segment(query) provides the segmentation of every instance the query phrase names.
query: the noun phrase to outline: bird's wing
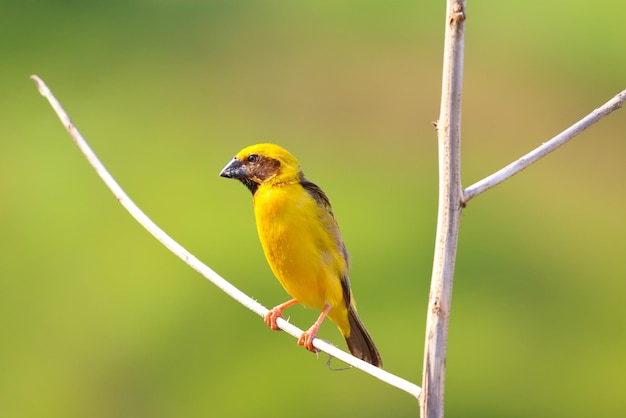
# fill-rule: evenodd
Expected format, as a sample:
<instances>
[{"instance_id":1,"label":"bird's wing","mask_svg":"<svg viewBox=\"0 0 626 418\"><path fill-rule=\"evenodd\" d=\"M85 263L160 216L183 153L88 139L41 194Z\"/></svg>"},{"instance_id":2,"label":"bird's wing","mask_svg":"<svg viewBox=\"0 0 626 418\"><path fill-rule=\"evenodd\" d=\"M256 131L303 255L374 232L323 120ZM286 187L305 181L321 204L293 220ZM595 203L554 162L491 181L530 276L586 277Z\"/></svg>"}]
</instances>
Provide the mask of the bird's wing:
<instances>
[{"instance_id":1,"label":"bird's wing","mask_svg":"<svg viewBox=\"0 0 626 418\"><path fill-rule=\"evenodd\" d=\"M307 193L316 201L318 205L322 206L334 219L334 215L332 209L329 199L319 186L303 178L300 182Z\"/></svg>"},{"instance_id":2,"label":"bird's wing","mask_svg":"<svg viewBox=\"0 0 626 418\"><path fill-rule=\"evenodd\" d=\"M331 204L327 196L320 187L302 177L300 182L305 190L316 202L319 206L323 208L330 217L331 222L334 229L335 236L346 265L345 273L341 275L340 279L344 298L347 307L351 306L351 292L348 271L349 273L349 255L340 233L338 225L334 217Z\"/></svg>"}]
</instances>

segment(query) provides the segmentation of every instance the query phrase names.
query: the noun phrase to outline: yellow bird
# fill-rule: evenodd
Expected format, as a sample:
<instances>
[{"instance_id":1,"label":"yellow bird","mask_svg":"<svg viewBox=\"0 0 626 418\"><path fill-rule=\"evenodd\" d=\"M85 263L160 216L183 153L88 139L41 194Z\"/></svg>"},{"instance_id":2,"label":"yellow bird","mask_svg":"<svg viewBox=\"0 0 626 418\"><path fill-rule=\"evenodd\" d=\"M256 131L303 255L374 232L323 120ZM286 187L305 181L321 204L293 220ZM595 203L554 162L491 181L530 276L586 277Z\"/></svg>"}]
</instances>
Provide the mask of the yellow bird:
<instances>
[{"instance_id":1,"label":"yellow bird","mask_svg":"<svg viewBox=\"0 0 626 418\"><path fill-rule=\"evenodd\" d=\"M319 187L305 178L297 159L286 150L276 144L256 144L243 149L220 171L220 176L240 180L252 193L258 234L270 268L283 287L293 299L275 307L266 315L265 322L274 330L279 329L276 322L284 309L297 303L321 310L321 314L315 323L299 337L298 344L316 353L312 343L321 324L326 316L337 325L353 355L378 367L382 367L381 357L373 341L357 314L349 282L349 262L348 255L328 198Z\"/></svg>"}]
</instances>

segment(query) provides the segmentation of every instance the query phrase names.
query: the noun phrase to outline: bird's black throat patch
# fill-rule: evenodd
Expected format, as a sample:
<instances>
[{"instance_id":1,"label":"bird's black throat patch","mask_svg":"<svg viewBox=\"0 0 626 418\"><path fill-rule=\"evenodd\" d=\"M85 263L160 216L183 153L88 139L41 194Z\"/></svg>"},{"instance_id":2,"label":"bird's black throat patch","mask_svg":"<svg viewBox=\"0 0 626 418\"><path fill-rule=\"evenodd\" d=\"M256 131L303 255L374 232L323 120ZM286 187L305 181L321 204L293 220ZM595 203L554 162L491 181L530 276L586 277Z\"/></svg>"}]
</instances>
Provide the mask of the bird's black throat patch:
<instances>
[{"instance_id":1,"label":"bird's black throat patch","mask_svg":"<svg viewBox=\"0 0 626 418\"><path fill-rule=\"evenodd\" d=\"M259 186L259 184L249 178L240 178L239 180L249 189L253 196L254 196L255 193Z\"/></svg>"}]
</instances>

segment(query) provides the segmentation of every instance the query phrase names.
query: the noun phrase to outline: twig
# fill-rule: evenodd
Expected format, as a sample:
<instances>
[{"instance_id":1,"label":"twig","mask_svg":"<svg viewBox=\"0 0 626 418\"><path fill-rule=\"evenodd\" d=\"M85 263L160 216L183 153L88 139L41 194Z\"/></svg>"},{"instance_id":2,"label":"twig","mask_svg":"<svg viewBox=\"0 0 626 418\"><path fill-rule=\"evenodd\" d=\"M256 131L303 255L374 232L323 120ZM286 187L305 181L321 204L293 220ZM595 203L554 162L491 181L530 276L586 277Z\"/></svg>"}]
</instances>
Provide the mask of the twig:
<instances>
[{"instance_id":1,"label":"twig","mask_svg":"<svg viewBox=\"0 0 626 418\"><path fill-rule=\"evenodd\" d=\"M421 417L426 418L442 418L444 409L445 366L449 316L461 210L462 190L460 176L460 134L464 44L465 0L447 0L441 106L439 119L437 124L439 147L439 195L437 228L434 259L426 327L421 405Z\"/></svg>"},{"instance_id":2,"label":"twig","mask_svg":"<svg viewBox=\"0 0 626 418\"><path fill-rule=\"evenodd\" d=\"M503 168L491 175L466 188L463 194L463 205L473 198L492 188L521 171L559 147L604 117L619 109L626 100L626 89L615 96L601 107L596 109L579 121L559 134L519 159Z\"/></svg>"},{"instance_id":3,"label":"twig","mask_svg":"<svg viewBox=\"0 0 626 418\"><path fill-rule=\"evenodd\" d=\"M235 287L199 260L169 236L151 220L138 208L104 167L70 119L60 104L43 81L38 76L34 75L30 77L35 81L41 95L47 99L76 144L100 177L122 205L141 225L166 247L190 266L234 299L263 318L269 310ZM417 385L365 362L323 340L316 338L313 342L314 346L324 352L393 386L406 392L417 398L422 390ZM298 339L303 331L280 317L278 323L279 327Z\"/></svg>"}]
</instances>

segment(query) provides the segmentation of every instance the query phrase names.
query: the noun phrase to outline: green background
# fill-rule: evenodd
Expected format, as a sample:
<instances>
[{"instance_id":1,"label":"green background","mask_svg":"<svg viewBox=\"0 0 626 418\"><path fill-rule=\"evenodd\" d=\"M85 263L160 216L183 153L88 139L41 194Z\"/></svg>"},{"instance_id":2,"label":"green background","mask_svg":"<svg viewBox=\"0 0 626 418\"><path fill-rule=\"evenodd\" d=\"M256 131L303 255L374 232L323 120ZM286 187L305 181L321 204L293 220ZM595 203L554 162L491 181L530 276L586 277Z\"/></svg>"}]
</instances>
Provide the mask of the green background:
<instances>
[{"instance_id":1,"label":"green background","mask_svg":"<svg viewBox=\"0 0 626 418\"><path fill-rule=\"evenodd\" d=\"M351 280L361 315L382 353L387 370L420 384L426 308L433 252L437 194L437 138L431 122L438 117L445 1L202 1L186 0L78 1L4 1L0 6L0 382L0 417L272 417L418 416L417 403L410 396L356 370L333 372L284 333L271 332L257 316L241 307L167 251L130 218L90 168L28 76L35 73L47 82L95 151L136 203L175 239L227 279L268 307L288 298L267 267L256 236L250 194L242 185L218 177L218 172L241 147L257 142L276 141L298 156L308 178L322 186L331 199L353 262ZM462 217L449 336L446 384L446 416L484 417L625 416L626 328L625 244L626 112L620 110L513 179L471 202ZM625 2L600 0L595 2L543 1L517 2L480 1L468 3L463 108L463 185L468 186L544 142L626 87ZM296 307L290 310L291 322L307 328L318 313ZM330 322L322 327L321 336L344 348L340 334Z\"/></svg>"}]
</instances>

